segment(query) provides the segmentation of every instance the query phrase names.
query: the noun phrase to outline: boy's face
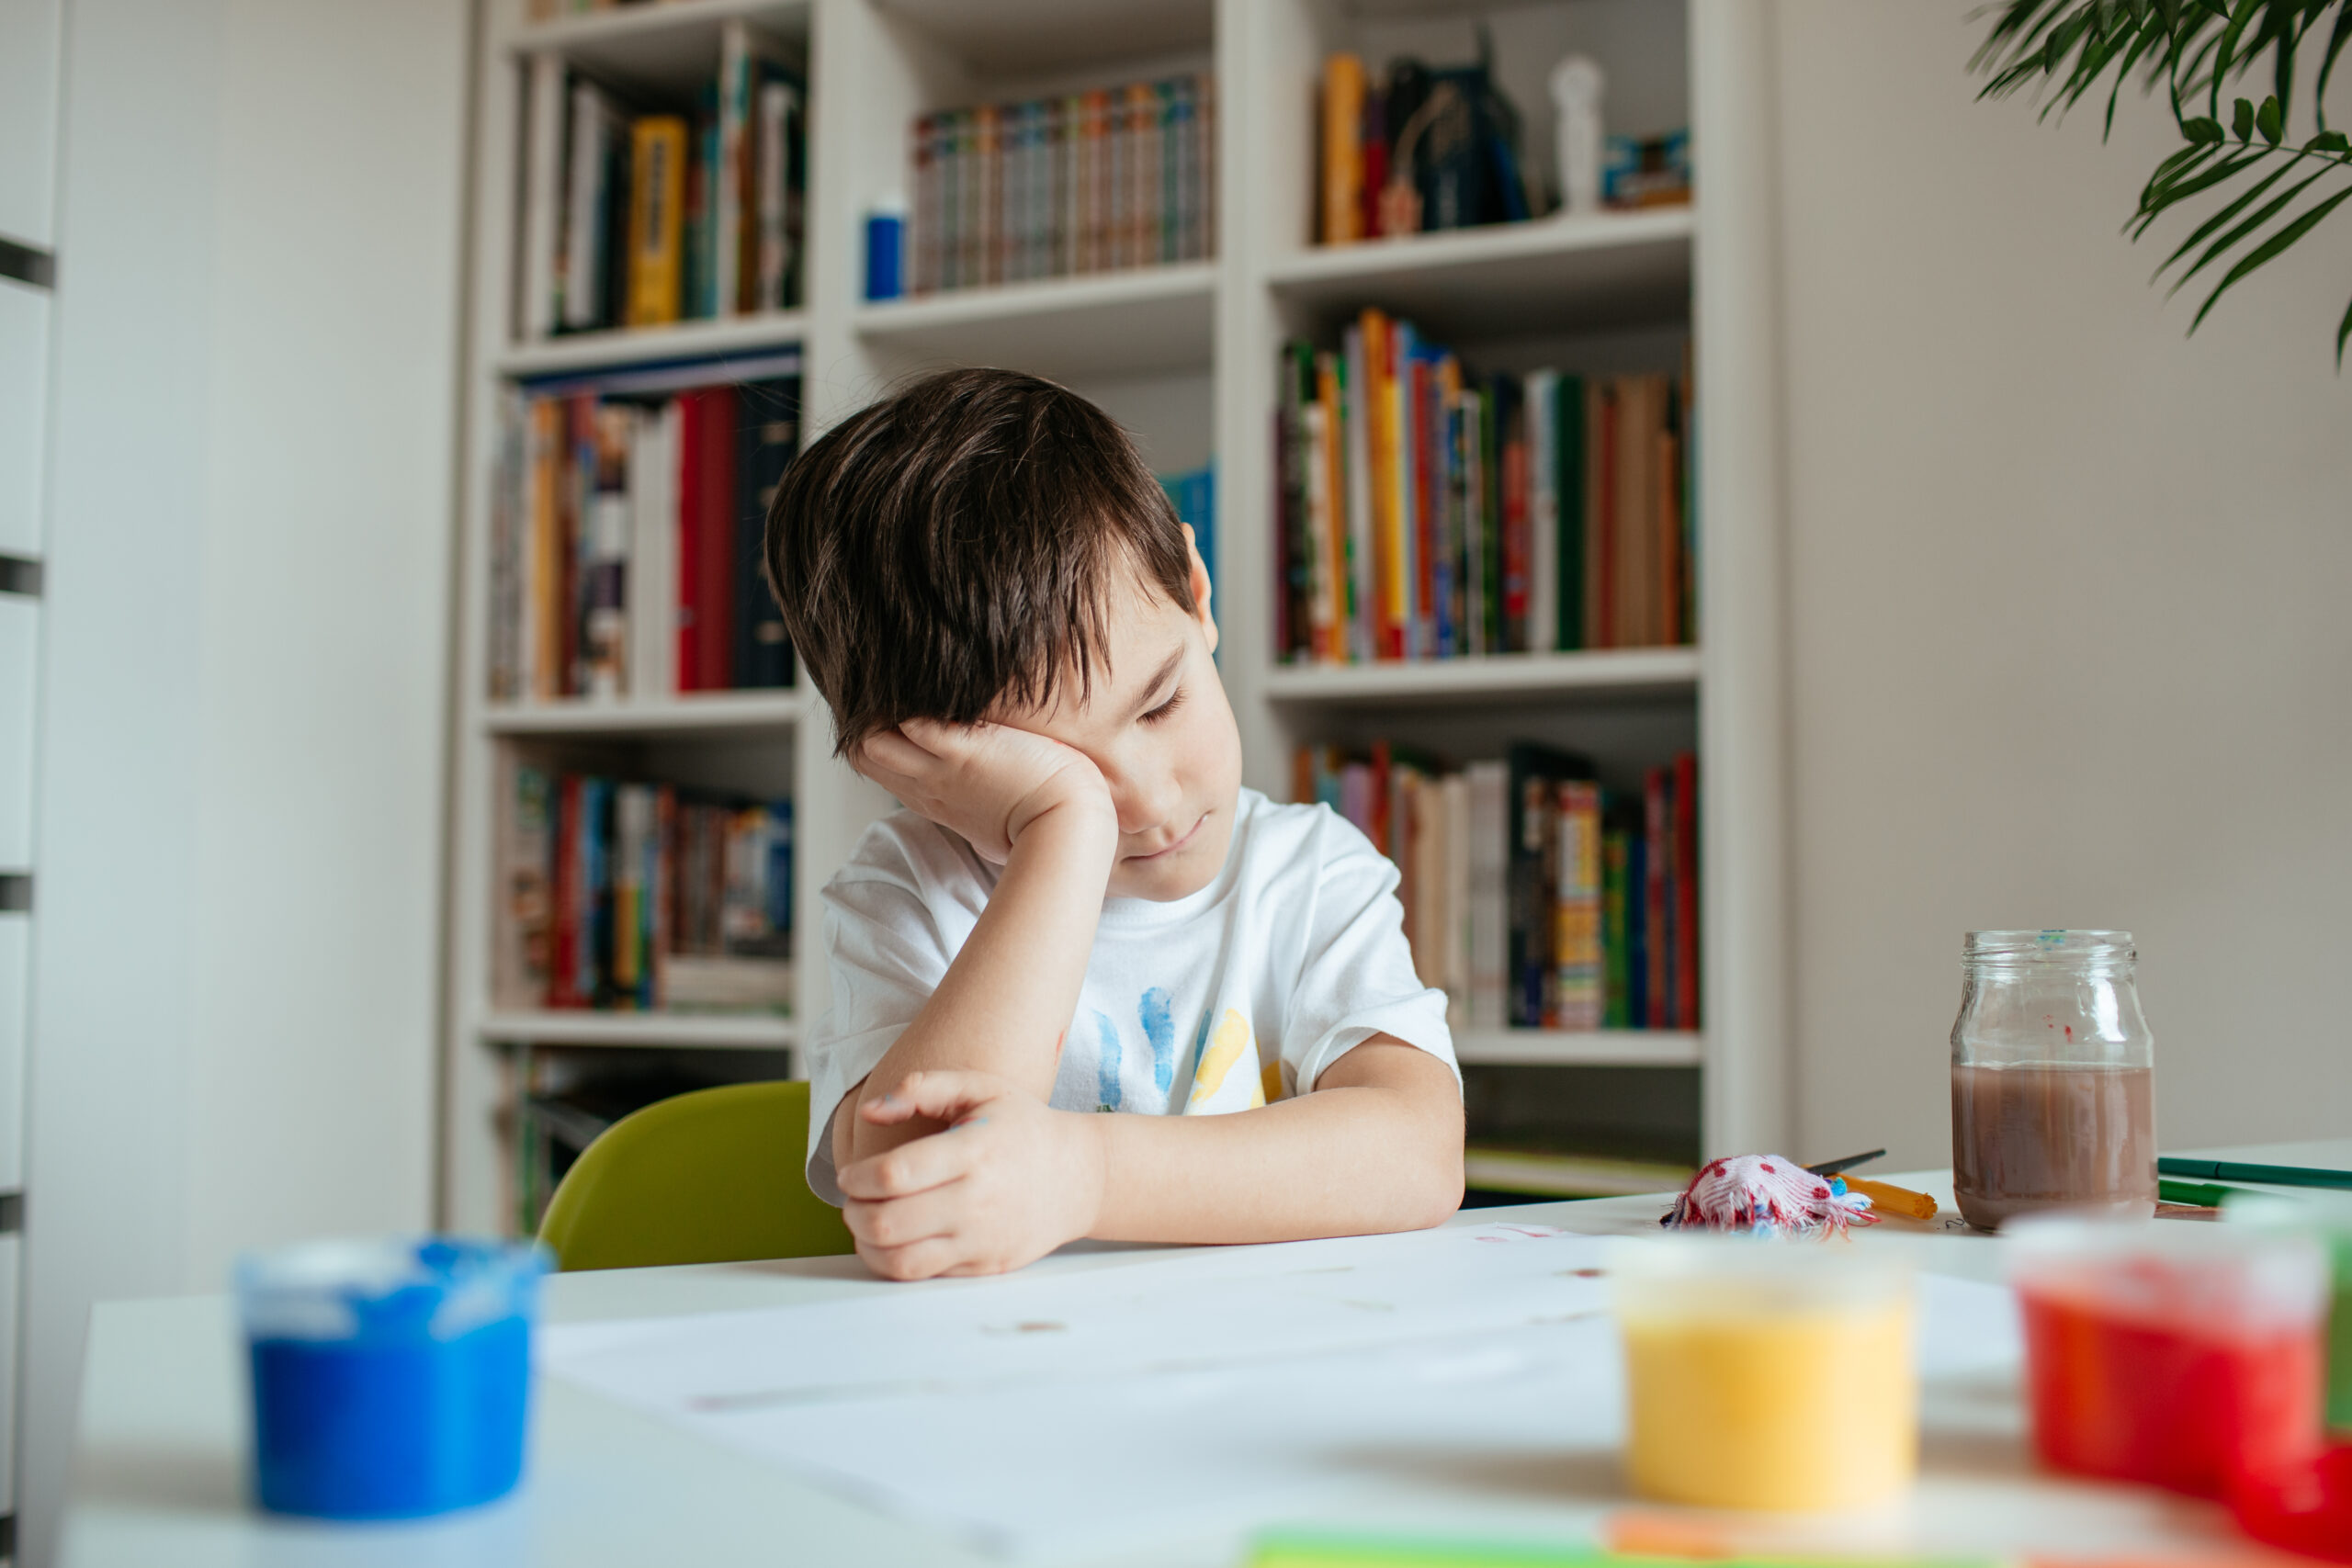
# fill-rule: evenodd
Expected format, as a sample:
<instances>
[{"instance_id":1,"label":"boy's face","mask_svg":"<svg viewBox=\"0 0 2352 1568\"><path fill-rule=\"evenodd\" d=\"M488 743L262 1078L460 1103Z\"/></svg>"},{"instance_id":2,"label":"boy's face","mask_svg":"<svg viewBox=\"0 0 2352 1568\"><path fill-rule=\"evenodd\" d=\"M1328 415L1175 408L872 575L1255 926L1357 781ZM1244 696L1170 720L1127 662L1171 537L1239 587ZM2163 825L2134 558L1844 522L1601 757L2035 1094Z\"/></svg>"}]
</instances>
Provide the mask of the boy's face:
<instances>
[{"instance_id":1,"label":"boy's face","mask_svg":"<svg viewBox=\"0 0 2352 1568\"><path fill-rule=\"evenodd\" d=\"M1108 615L1107 669L1097 669L1085 702L1070 692L1046 707L992 715L997 721L1046 735L1085 754L1100 769L1116 806L1121 841L1107 886L1109 896L1173 900L1202 889L1218 874L1230 842L1242 767L1238 729L1211 656L1217 643L1206 574L1197 552L1191 552L1195 613L1178 606L1142 581L1131 577L1114 590Z\"/></svg>"}]
</instances>

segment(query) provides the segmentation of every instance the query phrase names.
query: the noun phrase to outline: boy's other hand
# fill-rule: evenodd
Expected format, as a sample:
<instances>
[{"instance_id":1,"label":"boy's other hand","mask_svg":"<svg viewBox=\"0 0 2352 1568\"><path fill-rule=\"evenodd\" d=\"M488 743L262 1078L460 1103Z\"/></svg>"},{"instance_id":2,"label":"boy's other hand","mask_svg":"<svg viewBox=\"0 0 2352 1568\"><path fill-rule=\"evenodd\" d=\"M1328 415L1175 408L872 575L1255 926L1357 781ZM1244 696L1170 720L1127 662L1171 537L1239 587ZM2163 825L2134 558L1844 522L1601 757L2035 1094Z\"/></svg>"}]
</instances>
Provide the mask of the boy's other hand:
<instances>
[{"instance_id":1,"label":"boy's other hand","mask_svg":"<svg viewBox=\"0 0 2352 1568\"><path fill-rule=\"evenodd\" d=\"M864 741L854 760L858 772L888 790L907 807L965 838L984 859L1003 865L1024 829L1049 813L1065 807L1100 807L1100 816L1115 837L1117 814L1102 775L1091 760L1075 749L1032 731L986 722L967 726L912 719Z\"/></svg>"},{"instance_id":2,"label":"boy's other hand","mask_svg":"<svg viewBox=\"0 0 2352 1568\"><path fill-rule=\"evenodd\" d=\"M931 1070L908 1075L891 1093L867 1100L860 1113L872 1123L889 1124L919 1116L949 1123L945 1130L847 1166L838 1176L858 1254L877 1275L897 1280L998 1273L1020 1268L1094 1227L1103 1187L1103 1149L1091 1115L1052 1110L1021 1088L989 1073Z\"/></svg>"}]
</instances>

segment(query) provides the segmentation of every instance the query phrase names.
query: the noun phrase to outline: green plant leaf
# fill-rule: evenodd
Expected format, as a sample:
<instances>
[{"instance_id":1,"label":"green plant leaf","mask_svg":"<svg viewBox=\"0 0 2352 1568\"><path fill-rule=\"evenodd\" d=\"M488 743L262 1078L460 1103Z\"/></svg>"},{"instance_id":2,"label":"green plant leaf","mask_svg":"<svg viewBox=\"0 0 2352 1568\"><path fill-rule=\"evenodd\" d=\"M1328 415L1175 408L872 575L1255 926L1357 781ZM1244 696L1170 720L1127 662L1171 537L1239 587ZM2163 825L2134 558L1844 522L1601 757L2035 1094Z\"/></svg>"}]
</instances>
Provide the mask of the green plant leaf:
<instances>
[{"instance_id":1,"label":"green plant leaf","mask_svg":"<svg viewBox=\"0 0 2352 1568\"><path fill-rule=\"evenodd\" d=\"M2284 177L2295 166L2291 161L2284 164L2244 192L2204 222L2159 265L2153 276L2159 276L2190 250L2234 219L2264 193Z\"/></svg>"},{"instance_id":2,"label":"green plant leaf","mask_svg":"<svg viewBox=\"0 0 2352 1568\"><path fill-rule=\"evenodd\" d=\"M2343 153L2352 151L2352 137L2341 130L2324 130L2305 143L2306 151L2324 153Z\"/></svg>"},{"instance_id":3,"label":"green plant leaf","mask_svg":"<svg viewBox=\"0 0 2352 1568\"><path fill-rule=\"evenodd\" d=\"M2255 110L2252 102L2243 96L2234 100L2233 110L2232 131L2236 140L2242 142L2251 140L2255 122Z\"/></svg>"},{"instance_id":4,"label":"green plant leaf","mask_svg":"<svg viewBox=\"0 0 2352 1568\"><path fill-rule=\"evenodd\" d=\"M2346 312L2339 327L2335 345L2337 368L2340 374L2347 338L2352 338L2352 305L2347 305Z\"/></svg>"},{"instance_id":5,"label":"green plant leaf","mask_svg":"<svg viewBox=\"0 0 2352 1568\"><path fill-rule=\"evenodd\" d=\"M2192 142L2217 143L2224 140L2224 133L2220 124L2214 118L2199 117L2182 122L2181 129L2185 136Z\"/></svg>"},{"instance_id":6,"label":"green plant leaf","mask_svg":"<svg viewBox=\"0 0 2352 1568\"><path fill-rule=\"evenodd\" d=\"M2324 168L2280 193L2211 243L2197 262L2177 278L2167 294L2176 293L2206 266L2246 239L2281 211L2313 183L2326 175Z\"/></svg>"},{"instance_id":7,"label":"green plant leaf","mask_svg":"<svg viewBox=\"0 0 2352 1568\"><path fill-rule=\"evenodd\" d=\"M2230 270L2199 310L2188 330L2192 334L2222 295L2233 286L2264 265L2292 245L2352 194L2350 186L2314 206L2278 231Z\"/></svg>"},{"instance_id":8,"label":"green plant leaf","mask_svg":"<svg viewBox=\"0 0 2352 1568\"><path fill-rule=\"evenodd\" d=\"M2279 146L2283 134L2282 112L2278 98L2273 96L2266 98L2255 114L2256 124L2262 136L2274 148Z\"/></svg>"},{"instance_id":9,"label":"green plant leaf","mask_svg":"<svg viewBox=\"0 0 2352 1568\"><path fill-rule=\"evenodd\" d=\"M2325 129L2325 97L2328 83L2340 53L2352 38L2352 4L2339 8L2324 51L2314 87L2313 103L2317 123L2322 130Z\"/></svg>"}]
</instances>

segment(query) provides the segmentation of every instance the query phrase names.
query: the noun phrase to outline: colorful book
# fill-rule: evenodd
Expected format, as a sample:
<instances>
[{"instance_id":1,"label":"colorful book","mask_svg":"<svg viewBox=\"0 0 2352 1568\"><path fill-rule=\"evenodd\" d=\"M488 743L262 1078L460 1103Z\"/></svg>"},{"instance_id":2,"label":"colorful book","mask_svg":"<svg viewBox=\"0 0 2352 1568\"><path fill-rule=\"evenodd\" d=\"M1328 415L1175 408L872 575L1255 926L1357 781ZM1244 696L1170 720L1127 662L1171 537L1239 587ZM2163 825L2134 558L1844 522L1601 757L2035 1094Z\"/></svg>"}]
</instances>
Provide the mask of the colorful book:
<instances>
[{"instance_id":1,"label":"colorful book","mask_svg":"<svg viewBox=\"0 0 2352 1568\"><path fill-rule=\"evenodd\" d=\"M688 130L685 119L673 116L651 116L639 119L632 129L631 186L626 324L634 327L667 324L680 319L684 274L684 200Z\"/></svg>"}]
</instances>

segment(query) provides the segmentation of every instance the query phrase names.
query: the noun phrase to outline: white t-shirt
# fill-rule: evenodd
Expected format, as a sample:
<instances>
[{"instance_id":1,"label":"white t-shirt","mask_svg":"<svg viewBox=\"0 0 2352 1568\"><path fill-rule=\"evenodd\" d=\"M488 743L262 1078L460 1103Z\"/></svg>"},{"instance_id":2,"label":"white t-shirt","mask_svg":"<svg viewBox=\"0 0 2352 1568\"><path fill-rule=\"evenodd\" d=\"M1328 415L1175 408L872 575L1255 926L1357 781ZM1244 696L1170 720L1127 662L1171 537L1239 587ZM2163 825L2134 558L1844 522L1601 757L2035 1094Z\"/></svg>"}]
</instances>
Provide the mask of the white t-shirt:
<instances>
[{"instance_id":1,"label":"white t-shirt","mask_svg":"<svg viewBox=\"0 0 2352 1568\"><path fill-rule=\"evenodd\" d=\"M1247 1110L1312 1088L1329 1065L1366 1038L1385 1032L1455 1066L1442 992L1420 984L1402 931L1397 871L1358 829L1324 806L1275 805L1257 791L1240 790L1227 863L1208 887L1178 901L1106 898L1073 1021L1064 1036L1050 1104L1059 1110L1197 1114ZM831 1130L833 1111L922 1011L977 922L1000 874L957 836L907 809L877 820L825 889L823 933L833 1000L808 1042L811 1090L808 1179L815 1193L839 1205Z\"/></svg>"}]
</instances>

